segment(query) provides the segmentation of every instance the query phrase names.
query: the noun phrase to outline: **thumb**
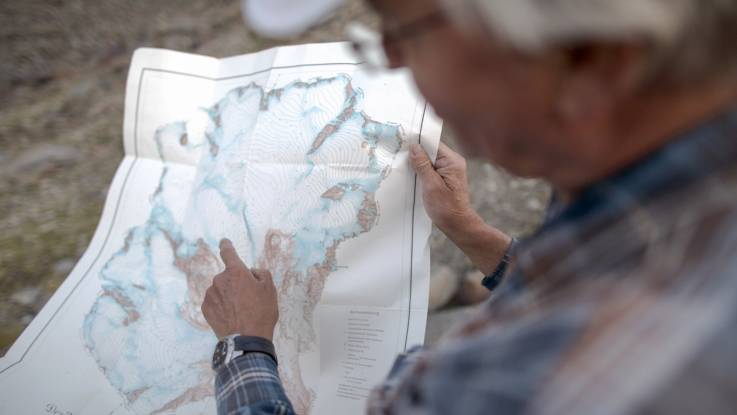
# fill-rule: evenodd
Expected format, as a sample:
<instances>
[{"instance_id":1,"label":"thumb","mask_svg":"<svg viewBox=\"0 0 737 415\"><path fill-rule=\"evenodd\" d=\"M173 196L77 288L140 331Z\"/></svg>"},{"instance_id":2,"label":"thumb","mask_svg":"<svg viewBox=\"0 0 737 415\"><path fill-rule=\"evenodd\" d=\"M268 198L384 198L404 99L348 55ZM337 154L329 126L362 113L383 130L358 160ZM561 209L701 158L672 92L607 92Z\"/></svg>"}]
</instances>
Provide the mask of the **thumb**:
<instances>
[{"instance_id":1,"label":"thumb","mask_svg":"<svg viewBox=\"0 0 737 415\"><path fill-rule=\"evenodd\" d=\"M436 171L426 151L418 144L412 144L410 151L410 162L414 170L420 177L423 182L429 184L440 181L442 181L442 179Z\"/></svg>"},{"instance_id":2,"label":"thumb","mask_svg":"<svg viewBox=\"0 0 737 415\"><path fill-rule=\"evenodd\" d=\"M226 238L220 241L220 256L226 267L226 268L236 268L240 267L247 268L243 262L238 255L230 240Z\"/></svg>"}]
</instances>

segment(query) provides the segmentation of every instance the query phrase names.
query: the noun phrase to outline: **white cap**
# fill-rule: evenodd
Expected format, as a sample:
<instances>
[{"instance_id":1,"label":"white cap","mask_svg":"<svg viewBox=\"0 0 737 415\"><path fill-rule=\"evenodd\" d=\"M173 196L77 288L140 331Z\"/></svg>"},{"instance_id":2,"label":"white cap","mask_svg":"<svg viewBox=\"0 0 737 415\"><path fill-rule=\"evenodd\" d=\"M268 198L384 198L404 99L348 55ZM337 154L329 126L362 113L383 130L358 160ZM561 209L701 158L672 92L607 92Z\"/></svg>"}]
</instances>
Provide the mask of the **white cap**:
<instances>
[{"instance_id":1,"label":"white cap","mask_svg":"<svg viewBox=\"0 0 737 415\"><path fill-rule=\"evenodd\" d=\"M242 10L244 18L249 27L260 35L275 38L284 38L298 35L327 18L337 7L346 0L242 0Z\"/></svg>"}]
</instances>

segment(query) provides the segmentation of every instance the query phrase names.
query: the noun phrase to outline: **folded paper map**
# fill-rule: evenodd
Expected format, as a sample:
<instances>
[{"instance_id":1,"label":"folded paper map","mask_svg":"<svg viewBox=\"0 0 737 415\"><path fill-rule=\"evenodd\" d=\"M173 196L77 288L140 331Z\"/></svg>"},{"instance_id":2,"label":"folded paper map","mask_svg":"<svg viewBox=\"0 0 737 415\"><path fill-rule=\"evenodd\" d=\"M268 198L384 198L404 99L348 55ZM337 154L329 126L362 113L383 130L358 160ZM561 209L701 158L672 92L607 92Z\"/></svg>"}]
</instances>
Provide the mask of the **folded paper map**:
<instances>
[{"instance_id":1,"label":"folded paper map","mask_svg":"<svg viewBox=\"0 0 737 415\"><path fill-rule=\"evenodd\" d=\"M247 265L271 270L278 290L280 317L274 339L280 361L280 376L297 412L306 414L361 413L371 387L385 377L396 354L423 341L427 311L430 221L424 211L416 177L408 163L408 146L419 142L434 156L441 126L404 72L372 73L355 60L344 43L285 47L224 59L153 49L139 49L132 59L126 94L124 136L125 156L111 185L100 223L89 248L60 288L0 362L0 414L215 414L211 360L216 340L200 310L205 291L223 267L217 252L220 238L230 238Z\"/></svg>"}]
</instances>

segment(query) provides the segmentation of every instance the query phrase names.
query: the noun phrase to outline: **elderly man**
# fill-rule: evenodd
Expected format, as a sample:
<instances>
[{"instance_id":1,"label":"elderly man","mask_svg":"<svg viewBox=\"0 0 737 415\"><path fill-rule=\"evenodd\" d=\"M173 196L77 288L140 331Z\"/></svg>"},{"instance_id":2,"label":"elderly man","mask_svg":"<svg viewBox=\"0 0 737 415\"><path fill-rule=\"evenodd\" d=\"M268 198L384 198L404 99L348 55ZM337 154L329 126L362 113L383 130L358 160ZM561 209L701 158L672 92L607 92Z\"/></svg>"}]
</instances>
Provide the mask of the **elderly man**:
<instances>
[{"instance_id":1,"label":"elderly man","mask_svg":"<svg viewBox=\"0 0 737 415\"><path fill-rule=\"evenodd\" d=\"M374 390L367 411L372 414L458 413L463 414L550 413L554 414L673 413L734 414L737 407L737 44L737 0L403 0L372 0L371 4L382 18L383 47L391 67L409 67L421 92L458 135L464 154L484 158L518 175L544 178L557 190L545 223L535 235L517 244L484 223L468 204L464 158L443 146L434 165L420 147L412 149L411 160L421 179L427 210L434 221L488 276L484 284L495 291L474 317L434 350L417 350L399 358L385 382ZM277 315L273 285L267 272L247 270L227 241L221 248L227 270L215 279L231 289L210 288L202 310L218 336L243 334L246 354L224 364L216 376L218 407L220 414L286 414L294 412L280 384L270 341Z\"/></svg>"}]
</instances>

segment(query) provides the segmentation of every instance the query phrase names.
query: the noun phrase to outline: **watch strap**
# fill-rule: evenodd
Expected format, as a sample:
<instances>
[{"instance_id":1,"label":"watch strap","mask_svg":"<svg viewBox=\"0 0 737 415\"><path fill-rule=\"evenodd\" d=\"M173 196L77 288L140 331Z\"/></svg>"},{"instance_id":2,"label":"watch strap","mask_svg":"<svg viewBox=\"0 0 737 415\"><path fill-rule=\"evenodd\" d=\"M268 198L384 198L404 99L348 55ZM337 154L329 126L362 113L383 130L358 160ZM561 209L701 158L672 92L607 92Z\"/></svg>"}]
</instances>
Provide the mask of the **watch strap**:
<instances>
[{"instance_id":1,"label":"watch strap","mask_svg":"<svg viewBox=\"0 0 737 415\"><path fill-rule=\"evenodd\" d=\"M510 243L501 261L493 272L482 279L481 284L490 291L492 291L498 287L506 274L507 271L512 260L514 249L518 242L516 238L512 238Z\"/></svg>"},{"instance_id":2,"label":"watch strap","mask_svg":"<svg viewBox=\"0 0 737 415\"><path fill-rule=\"evenodd\" d=\"M275 348L271 341L262 337L252 336L241 336L234 337L234 351L242 351L243 355L256 352L265 354L271 357L277 365L278 363Z\"/></svg>"}]
</instances>

